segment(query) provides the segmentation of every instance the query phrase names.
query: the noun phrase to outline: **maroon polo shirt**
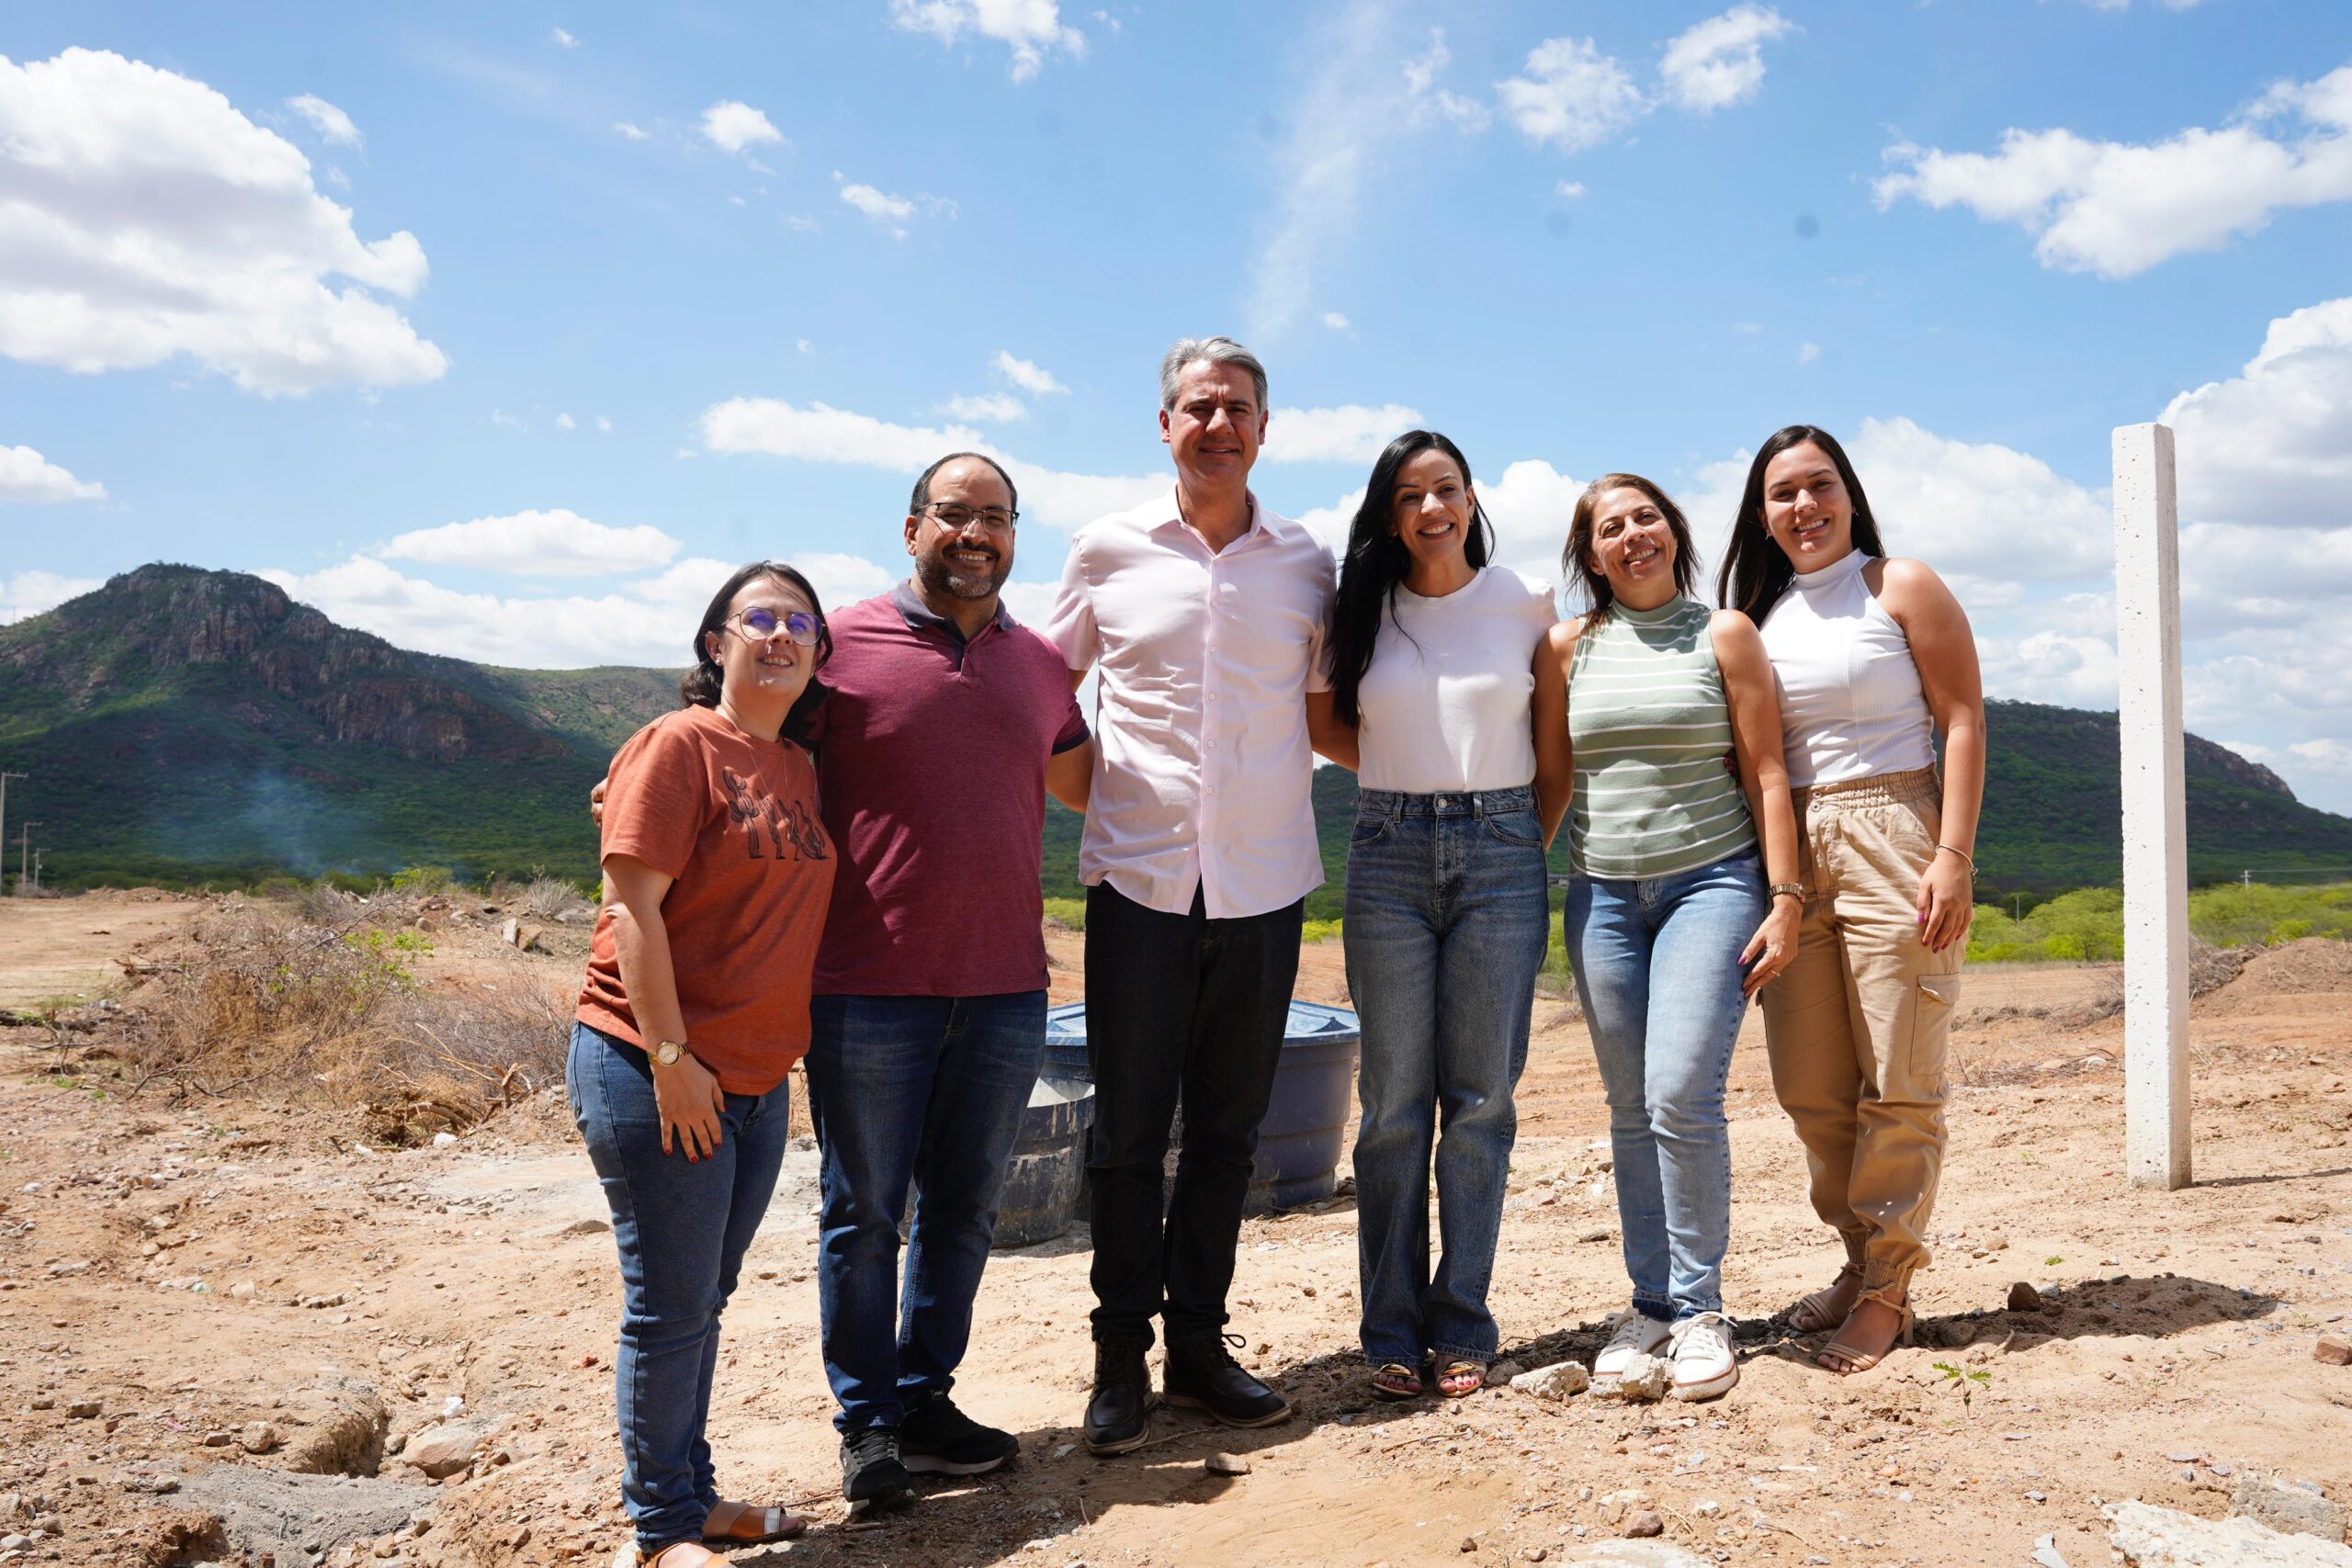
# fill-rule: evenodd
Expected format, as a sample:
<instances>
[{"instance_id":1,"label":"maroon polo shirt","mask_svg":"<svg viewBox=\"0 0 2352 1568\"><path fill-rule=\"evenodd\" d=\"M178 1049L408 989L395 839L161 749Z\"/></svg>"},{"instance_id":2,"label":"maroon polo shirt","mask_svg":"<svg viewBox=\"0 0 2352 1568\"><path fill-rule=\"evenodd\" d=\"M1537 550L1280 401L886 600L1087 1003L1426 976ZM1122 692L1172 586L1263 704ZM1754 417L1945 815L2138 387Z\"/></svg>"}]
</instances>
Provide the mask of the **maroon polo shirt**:
<instances>
[{"instance_id":1,"label":"maroon polo shirt","mask_svg":"<svg viewBox=\"0 0 2352 1568\"><path fill-rule=\"evenodd\" d=\"M1061 654L1002 609L968 641L905 584L829 616L834 650L821 675L831 689L816 739L820 815L839 856L831 902L815 966L815 995L983 996L1043 989L1046 984L1040 879L1046 760L1089 739Z\"/></svg>"}]
</instances>

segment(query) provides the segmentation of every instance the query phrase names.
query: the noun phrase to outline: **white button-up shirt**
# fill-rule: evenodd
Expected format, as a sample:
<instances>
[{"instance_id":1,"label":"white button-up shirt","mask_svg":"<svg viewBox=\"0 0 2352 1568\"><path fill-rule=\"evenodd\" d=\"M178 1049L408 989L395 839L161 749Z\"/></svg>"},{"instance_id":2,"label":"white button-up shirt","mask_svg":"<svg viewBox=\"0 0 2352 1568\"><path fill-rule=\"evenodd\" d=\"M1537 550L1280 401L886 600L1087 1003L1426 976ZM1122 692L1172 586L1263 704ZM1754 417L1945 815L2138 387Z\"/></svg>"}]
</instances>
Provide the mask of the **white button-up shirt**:
<instances>
[{"instance_id":1,"label":"white button-up shirt","mask_svg":"<svg viewBox=\"0 0 2352 1568\"><path fill-rule=\"evenodd\" d=\"M1095 768L1080 855L1081 881L1108 881L1121 895L1155 910L1187 913L1197 886L1209 919L1240 918L1279 908L1302 897L1324 880L1311 804L1312 753L1306 725L1304 692L1329 689L1320 657L1336 575L1331 555L1308 530L1251 502L1251 528L1220 552L1181 519L1173 488L1162 499L1092 522L1076 534L1046 632L1074 671L1098 665Z\"/></svg>"}]
</instances>

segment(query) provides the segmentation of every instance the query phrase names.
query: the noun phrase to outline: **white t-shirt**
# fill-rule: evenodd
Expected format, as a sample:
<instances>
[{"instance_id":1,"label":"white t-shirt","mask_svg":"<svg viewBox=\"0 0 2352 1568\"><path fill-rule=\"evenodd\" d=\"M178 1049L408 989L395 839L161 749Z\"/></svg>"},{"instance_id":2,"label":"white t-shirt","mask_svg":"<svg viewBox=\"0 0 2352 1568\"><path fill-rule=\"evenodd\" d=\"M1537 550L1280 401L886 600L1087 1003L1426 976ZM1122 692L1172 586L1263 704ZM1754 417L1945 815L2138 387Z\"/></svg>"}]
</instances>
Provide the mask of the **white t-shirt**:
<instances>
[{"instance_id":1,"label":"white t-shirt","mask_svg":"<svg viewBox=\"0 0 2352 1568\"><path fill-rule=\"evenodd\" d=\"M1359 685L1360 787L1417 794L1510 788L1529 784L1536 773L1532 731L1532 662L1536 649L1557 619L1549 585L1516 571L1489 566L1451 595L1427 599L1400 586L1377 634L1373 659Z\"/></svg>"}]
</instances>

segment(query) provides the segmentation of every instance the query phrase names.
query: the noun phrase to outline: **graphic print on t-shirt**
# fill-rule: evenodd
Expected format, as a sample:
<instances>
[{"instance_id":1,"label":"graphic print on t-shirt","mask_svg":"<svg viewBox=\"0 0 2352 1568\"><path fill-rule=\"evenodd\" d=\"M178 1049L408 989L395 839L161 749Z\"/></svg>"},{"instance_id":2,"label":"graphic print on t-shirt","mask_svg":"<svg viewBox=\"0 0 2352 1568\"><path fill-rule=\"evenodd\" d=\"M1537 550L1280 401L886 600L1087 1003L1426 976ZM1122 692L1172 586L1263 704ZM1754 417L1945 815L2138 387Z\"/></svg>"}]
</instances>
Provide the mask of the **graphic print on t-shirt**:
<instances>
[{"instance_id":1,"label":"graphic print on t-shirt","mask_svg":"<svg viewBox=\"0 0 2352 1568\"><path fill-rule=\"evenodd\" d=\"M781 807L774 795L761 792L755 782L744 779L722 764L720 772L729 795L728 808L732 824L748 825L744 833L750 860L761 860L763 829L775 859L783 861L786 844L792 847L795 858L809 861L829 859L828 839L818 818L799 802Z\"/></svg>"}]
</instances>

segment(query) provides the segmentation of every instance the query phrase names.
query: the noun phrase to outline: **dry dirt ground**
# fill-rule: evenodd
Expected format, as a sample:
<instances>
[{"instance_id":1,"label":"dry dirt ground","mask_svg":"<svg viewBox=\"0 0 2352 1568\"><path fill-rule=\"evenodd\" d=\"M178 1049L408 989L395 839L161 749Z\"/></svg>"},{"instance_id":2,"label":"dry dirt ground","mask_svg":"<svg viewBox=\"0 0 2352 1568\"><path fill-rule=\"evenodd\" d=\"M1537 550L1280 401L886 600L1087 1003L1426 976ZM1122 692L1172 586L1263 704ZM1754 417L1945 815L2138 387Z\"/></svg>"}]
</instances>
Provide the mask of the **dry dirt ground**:
<instances>
[{"instance_id":1,"label":"dry dirt ground","mask_svg":"<svg viewBox=\"0 0 2352 1568\"><path fill-rule=\"evenodd\" d=\"M2098 1505L2128 1496L2212 1517L2249 1472L2312 1481L2340 1501L2352 1483L2352 1371L2313 1359L2316 1338L2352 1326L2351 966L2344 945L2308 942L2265 955L2197 1011L2195 1186L2169 1194L2124 1184L2120 1020L2068 1030L2047 1019L2113 985L2097 970L1979 975L1975 1022L1959 1036L1936 1265L1916 1286L1927 1339L1863 1378L1833 1378L1767 1319L1829 1276L1836 1257L1804 1203L1801 1153L1771 1097L1755 1028L1734 1068L1735 1233L1725 1283L1746 1355L1743 1383L1718 1404L1623 1406L1585 1393L1557 1404L1495 1388L1459 1403L1373 1404L1355 1347L1355 1225L1348 1202L1246 1224L1232 1304L1248 1361L1288 1391L1298 1413L1287 1426L1239 1434L1162 1411L1150 1448L1104 1462L1074 1445L1089 1369L1085 1232L992 1259L958 1400L1022 1437L1020 1460L995 1476L926 1483L912 1508L874 1523L842 1521L811 1276L815 1153L797 1145L729 1315L711 1434L729 1495L797 1503L813 1519L802 1543L735 1553L739 1563L1374 1563L1634 1561L1590 1556L1645 1507L1702 1563L2021 1565L2043 1535L2074 1568L2109 1562ZM557 1095L542 1094L444 1148L372 1149L348 1117L243 1100L125 1098L101 1059L69 1076L40 1027L0 1031L0 1562L225 1562L605 1563L621 1540L610 1376L618 1285L602 1205ZM1559 1001L1540 1000L1493 1298L1509 1355L1528 1367L1591 1352L1625 1293L1605 1158L1605 1120L1585 1034ZM0 908L0 994L23 994L20 966L90 974L144 938L151 953L201 906L117 894ZM435 986L574 983L578 958L520 956L483 935L443 938L422 975ZM393 1447L463 1467L436 1483L397 1457L372 1481L293 1469L368 1471L388 1429ZM1340 999L1340 953L1307 950L1301 994ZM1057 997L1077 993L1079 940L1055 936ZM2038 1288L2042 1311L2005 1310L2017 1281ZM1217 1452L1245 1458L1247 1475L1206 1473Z\"/></svg>"}]
</instances>

